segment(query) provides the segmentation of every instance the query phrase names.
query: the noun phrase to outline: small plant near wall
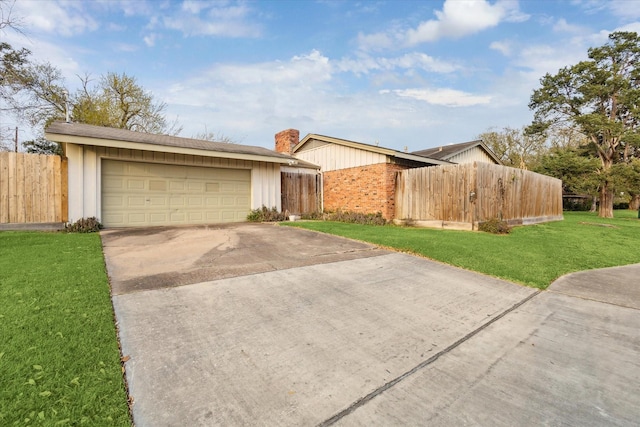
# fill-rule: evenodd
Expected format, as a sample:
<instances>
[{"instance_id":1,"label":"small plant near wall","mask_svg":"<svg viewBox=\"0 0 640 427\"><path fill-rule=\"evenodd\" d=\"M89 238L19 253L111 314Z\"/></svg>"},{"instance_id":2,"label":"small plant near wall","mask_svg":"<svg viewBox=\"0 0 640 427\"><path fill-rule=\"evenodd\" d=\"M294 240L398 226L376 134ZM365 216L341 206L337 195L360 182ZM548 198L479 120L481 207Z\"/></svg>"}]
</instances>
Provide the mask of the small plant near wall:
<instances>
[{"instance_id":1,"label":"small plant near wall","mask_svg":"<svg viewBox=\"0 0 640 427\"><path fill-rule=\"evenodd\" d=\"M65 225L65 231L71 233L86 233L97 232L104 227L95 217L91 217L87 218L82 218L77 221L73 223L69 223Z\"/></svg>"},{"instance_id":2,"label":"small plant near wall","mask_svg":"<svg viewBox=\"0 0 640 427\"><path fill-rule=\"evenodd\" d=\"M261 208L255 209L250 212L247 216L247 220L251 222L274 222L283 221L287 219L285 213L279 212L275 206L270 209L263 205Z\"/></svg>"},{"instance_id":3,"label":"small plant near wall","mask_svg":"<svg viewBox=\"0 0 640 427\"><path fill-rule=\"evenodd\" d=\"M373 213L365 213L353 212L337 210L338 211L324 214L323 219L327 221L336 221L350 223L368 225L386 225L387 221L383 217L381 212Z\"/></svg>"},{"instance_id":4,"label":"small plant near wall","mask_svg":"<svg viewBox=\"0 0 640 427\"><path fill-rule=\"evenodd\" d=\"M501 220L497 218L494 218L489 220L479 223L478 230L481 231L490 233L495 234L510 234L511 229L506 221Z\"/></svg>"}]
</instances>

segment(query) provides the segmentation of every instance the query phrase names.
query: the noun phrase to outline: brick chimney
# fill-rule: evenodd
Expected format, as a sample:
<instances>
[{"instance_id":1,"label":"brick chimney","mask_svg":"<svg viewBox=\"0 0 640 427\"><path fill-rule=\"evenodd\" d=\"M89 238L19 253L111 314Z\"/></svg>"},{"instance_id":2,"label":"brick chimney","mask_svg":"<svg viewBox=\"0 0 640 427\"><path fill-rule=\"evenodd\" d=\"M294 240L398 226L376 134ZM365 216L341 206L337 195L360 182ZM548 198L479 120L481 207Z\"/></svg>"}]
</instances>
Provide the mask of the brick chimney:
<instances>
[{"instance_id":1,"label":"brick chimney","mask_svg":"<svg viewBox=\"0 0 640 427\"><path fill-rule=\"evenodd\" d=\"M293 148L298 144L299 140L299 131L295 129L287 129L275 134L275 151L286 154L292 154Z\"/></svg>"}]
</instances>

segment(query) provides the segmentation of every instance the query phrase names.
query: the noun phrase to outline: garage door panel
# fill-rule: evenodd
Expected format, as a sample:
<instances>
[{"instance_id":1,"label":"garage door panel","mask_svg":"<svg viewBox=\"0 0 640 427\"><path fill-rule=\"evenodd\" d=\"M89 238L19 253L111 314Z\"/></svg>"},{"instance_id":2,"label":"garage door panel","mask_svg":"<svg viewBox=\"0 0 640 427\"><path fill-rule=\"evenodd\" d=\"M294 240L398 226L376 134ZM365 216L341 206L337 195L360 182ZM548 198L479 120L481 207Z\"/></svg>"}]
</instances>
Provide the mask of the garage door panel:
<instances>
[{"instance_id":1,"label":"garage door panel","mask_svg":"<svg viewBox=\"0 0 640 427\"><path fill-rule=\"evenodd\" d=\"M187 181L187 190L190 192L199 192L197 193L203 192L205 187L203 182L199 182Z\"/></svg>"},{"instance_id":2,"label":"garage door panel","mask_svg":"<svg viewBox=\"0 0 640 427\"><path fill-rule=\"evenodd\" d=\"M124 188L124 181L121 177L117 177L107 176L109 177L105 177L102 181L102 184L103 188L112 189L120 189Z\"/></svg>"},{"instance_id":3,"label":"garage door panel","mask_svg":"<svg viewBox=\"0 0 640 427\"><path fill-rule=\"evenodd\" d=\"M137 207L141 207L145 206L147 200L143 197L137 196L131 196L127 198L127 202L124 206Z\"/></svg>"},{"instance_id":4,"label":"garage door panel","mask_svg":"<svg viewBox=\"0 0 640 427\"><path fill-rule=\"evenodd\" d=\"M168 199L165 197L155 197L151 196L148 200L151 206L162 207L167 207L168 203Z\"/></svg>"},{"instance_id":5,"label":"garage door panel","mask_svg":"<svg viewBox=\"0 0 640 427\"><path fill-rule=\"evenodd\" d=\"M184 191L185 189L185 184L183 181L179 181L171 180L169 184L169 190L172 191Z\"/></svg>"},{"instance_id":6,"label":"garage door panel","mask_svg":"<svg viewBox=\"0 0 640 427\"><path fill-rule=\"evenodd\" d=\"M178 165L152 164L105 159L102 163L102 221L107 226L127 226L187 224L228 221L244 221L250 209L251 170L240 170Z\"/></svg>"},{"instance_id":7,"label":"garage door panel","mask_svg":"<svg viewBox=\"0 0 640 427\"><path fill-rule=\"evenodd\" d=\"M141 179L127 179L126 183L126 187L131 190L141 190L145 189L145 181Z\"/></svg>"},{"instance_id":8,"label":"garage door panel","mask_svg":"<svg viewBox=\"0 0 640 427\"><path fill-rule=\"evenodd\" d=\"M169 207L172 208L179 208L185 206L185 202L184 197L170 197L169 200Z\"/></svg>"}]
</instances>

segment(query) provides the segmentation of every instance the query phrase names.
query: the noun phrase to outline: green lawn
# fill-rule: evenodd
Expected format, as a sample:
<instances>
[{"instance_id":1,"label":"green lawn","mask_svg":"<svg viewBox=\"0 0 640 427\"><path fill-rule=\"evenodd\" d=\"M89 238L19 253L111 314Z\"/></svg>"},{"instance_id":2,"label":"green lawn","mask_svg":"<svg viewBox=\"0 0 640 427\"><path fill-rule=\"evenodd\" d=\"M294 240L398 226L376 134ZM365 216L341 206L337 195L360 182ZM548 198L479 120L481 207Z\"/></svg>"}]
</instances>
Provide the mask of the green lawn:
<instances>
[{"instance_id":1,"label":"green lawn","mask_svg":"<svg viewBox=\"0 0 640 427\"><path fill-rule=\"evenodd\" d=\"M328 233L368 242L402 251L418 254L438 261L543 289L561 275L581 270L640 263L640 222L636 211L616 211L614 219L600 219L594 214L583 212L566 212L564 221L514 228L510 235L495 235L479 232L458 231L390 226L370 226L331 222L297 222L284 224Z\"/></svg>"},{"instance_id":2,"label":"green lawn","mask_svg":"<svg viewBox=\"0 0 640 427\"><path fill-rule=\"evenodd\" d=\"M78 234L23 232L0 232L0 426L46 425L131 426L130 422L109 289L99 236L95 234Z\"/></svg>"}]
</instances>

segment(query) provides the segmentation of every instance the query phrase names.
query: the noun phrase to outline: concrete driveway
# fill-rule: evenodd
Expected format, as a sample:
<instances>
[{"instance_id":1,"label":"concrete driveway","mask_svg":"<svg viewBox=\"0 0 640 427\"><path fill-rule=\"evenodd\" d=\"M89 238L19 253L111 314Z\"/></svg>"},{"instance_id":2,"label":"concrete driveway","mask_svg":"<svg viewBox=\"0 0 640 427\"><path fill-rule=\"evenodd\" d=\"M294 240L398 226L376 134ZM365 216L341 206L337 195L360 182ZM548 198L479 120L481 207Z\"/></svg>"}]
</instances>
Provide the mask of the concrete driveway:
<instances>
[{"instance_id":1,"label":"concrete driveway","mask_svg":"<svg viewBox=\"0 0 640 427\"><path fill-rule=\"evenodd\" d=\"M136 426L287 425L582 425L637 425L640 415L640 265L616 269L606 274L567 276L543 292L408 255L381 250L371 245L297 229L271 225L241 224L228 226L103 231L102 236L123 353Z\"/></svg>"}]
</instances>

